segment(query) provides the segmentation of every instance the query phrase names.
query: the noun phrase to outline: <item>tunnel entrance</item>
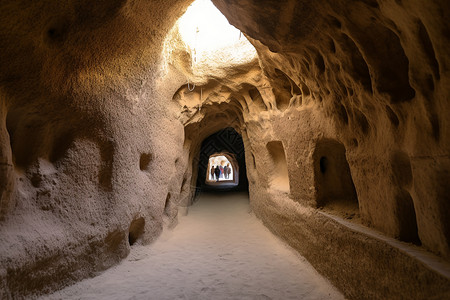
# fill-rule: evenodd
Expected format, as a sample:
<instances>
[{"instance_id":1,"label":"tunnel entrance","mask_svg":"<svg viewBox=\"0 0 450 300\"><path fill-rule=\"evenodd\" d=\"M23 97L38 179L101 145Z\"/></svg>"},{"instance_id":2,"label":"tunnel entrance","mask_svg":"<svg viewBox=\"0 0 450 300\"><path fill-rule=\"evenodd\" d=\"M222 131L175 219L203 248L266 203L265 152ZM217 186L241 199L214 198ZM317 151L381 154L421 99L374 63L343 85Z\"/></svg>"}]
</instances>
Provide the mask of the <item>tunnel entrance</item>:
<instances>
[{"instance_id":1,"label":"tunnel entrance","mask_svg":"<svg viewBox=\"0 0 450 300\"><path fill-rule=\"evenodd\" d=\"M205 183L208 185L216 186L217 185L230 185L237 186L239 183L239 167L237 162L233 154L229 153L217 153L210 156L208 163L207 173Z\"/></svg>"},{"instance_id":2,"label":"tunnel entrance","mask_svg":"<svg viewBox=\"0 0 450 300\"><path fill-rule=\"evenodd\" d=\"M242 137L234 128L228 127L213 134L204 140L201 146L200 154L198 164L197 188L203 191L248 191L248 181L246 173L245 154L243 141ZM212 166L222 166L222 169L229 163L231 172L226 179L223 172L221 177L219 173L219 181L211 176L211 172Z\"/></svg>"}]
</instances>

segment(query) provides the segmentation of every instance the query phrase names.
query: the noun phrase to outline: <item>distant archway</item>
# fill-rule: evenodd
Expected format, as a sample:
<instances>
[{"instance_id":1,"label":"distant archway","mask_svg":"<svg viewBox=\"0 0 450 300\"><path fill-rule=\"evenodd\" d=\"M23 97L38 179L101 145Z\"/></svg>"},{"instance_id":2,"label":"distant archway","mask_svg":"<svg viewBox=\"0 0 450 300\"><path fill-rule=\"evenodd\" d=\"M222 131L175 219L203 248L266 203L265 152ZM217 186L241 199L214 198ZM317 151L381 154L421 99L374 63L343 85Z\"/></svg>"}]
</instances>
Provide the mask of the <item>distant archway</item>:
<instances>
[{"instance_id":1,"label":"distant archway","mask_svg":"<svg viewBox=\"0 0 450 300\"><path fill-rule=\"evenodd\" d=\"M233 154L224 152L212 154L209 158L208 162L207 173L205 183L208 185L218 185L237 186L239 183L239 166ZM220 172L215 173L213 168L216 168L219 167ZM217 173L219 175L217 178Z\"/></svg>"},{"instance_id":2,"label":"distant archway","mask_svg":"<svg viewBox=\"0 0 450 300\"><path fill-rule=\"evenodd\" d=\"M229 127L218 131L205 139L202 143L199 155L198 168L197 187L203 190L210 190L208 191L229 189L236 190L248 190L248 181L246 173L245 152L242 136L233 128ZM211 171L210 158L218 155L224 155L231 165L233 172L233 182L229 181L224 184L215 184L211 180L210 173Z\"/></svg>"}]
</instances>

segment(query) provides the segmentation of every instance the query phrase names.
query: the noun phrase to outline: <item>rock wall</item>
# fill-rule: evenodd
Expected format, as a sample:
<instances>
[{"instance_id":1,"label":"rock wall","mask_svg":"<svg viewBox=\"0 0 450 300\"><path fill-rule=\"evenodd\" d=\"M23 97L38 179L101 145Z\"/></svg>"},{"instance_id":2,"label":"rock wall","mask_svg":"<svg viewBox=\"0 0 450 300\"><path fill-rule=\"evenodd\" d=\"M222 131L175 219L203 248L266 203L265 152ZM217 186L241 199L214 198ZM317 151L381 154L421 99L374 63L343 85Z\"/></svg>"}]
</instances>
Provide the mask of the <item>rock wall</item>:
<instances>
[{"instance_id":1,"label":"rock wall","mask_svg":"<svg viewBox=\"0 0 450 300\"><path fill-rule=\"evenodd\" d=\"M102 1L93 3L88 1L40 1L26 4L12 1L0 4L1 25L0 60L0 294L1 299L28 297L33 293L46 292L94 274L117 263L129 253L131 243L148 243L157 238L165 225L175 223L176 209L171 209L178 199L182 178L175 162L182 163L184 131L171 106L171 97L182 83L177 81L158 82L163 41L168 31L189 3L178 1Z\"/></svg>"},{"instance_id":2,"label":"rock wall","mask_svg":"<svg viewBox=\"0 0 450 300\"><path fill-rule=\"evenodd\" d=\"M337 1L231 1L213 0L231 23L251 37L261 60L262 67L277 95L277 108L282 114L290 100L300 102L297 108L308 107L322 116L315 123L321 126L315 134L336 140L344 146L356 192L363 223L402 240L420 243L428 249L448 259L450 255L448 213L450 212L448 187L443 183L449 181L449 120L445 117L449 105L448 72L449 58L447 54L449 39L443 33L448 31L449 25L441 13L450 11L447 1ZM310 194L301 188L302 192L293 191L293 198L301 202L302 198L311 199ZM311 152L315 145L314 139L307 139L310 144L297 149ZM303 167L288 163L293 173L305 174ZM298 156L299 152L287 150L287 158ZM290 136L283 144L293 144ZM298 100L294 96L296 90L301 92ZM307 126L311 123L303 123L297 126ZM265 175L258 172L260 180ZM284 117L285 123L290 121Z\"/></svg>"}]
</instances>

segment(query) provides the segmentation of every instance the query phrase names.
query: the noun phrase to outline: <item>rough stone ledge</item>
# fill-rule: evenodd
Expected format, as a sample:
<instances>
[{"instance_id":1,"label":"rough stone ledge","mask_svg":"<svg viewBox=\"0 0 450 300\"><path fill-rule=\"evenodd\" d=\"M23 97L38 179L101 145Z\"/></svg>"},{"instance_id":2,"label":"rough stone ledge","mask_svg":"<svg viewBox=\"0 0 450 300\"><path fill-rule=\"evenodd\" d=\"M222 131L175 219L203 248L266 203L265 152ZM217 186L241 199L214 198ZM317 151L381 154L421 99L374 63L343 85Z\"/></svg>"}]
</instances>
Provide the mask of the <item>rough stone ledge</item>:
<instances>
[{"instance_id":1,"label":"rough stone ledge","mask_svg":"<svg viewBox=\"0 0 450 300\"><path fill-rule=\"evenodd\" d=\"M365 227L358 224L352 223L345 220L337 216L331 215L327 213L319 211L319 213L325 216L334 220L340 224L346 227L350 230L366 235L379 240L386 243L409 256L421 262L431 270L440 274L450 280L450 263L447 262L431 253L410 244L385 236L378 232L370 228Z\"/></svg>"},{"instance_id":2,"label":"rough stone ledge","mask_svg":"<svg viewBox=\"0 0 450 300\"><path fill-rule=\"evenodd\" d=\"M279 236L308 260L316 269L320 273L325 276L349 299L450 299L450 280L448 276L448 264L442 261L429 259L432 255L411 246L404 245L400 242L392 241L368 229L360 230L359 226L346 222L335 217L305 207L281 194L271 195L260 192L258 198L252 197L251 202L252 208L255 213L273 233Z\"/></svg>"}]
</instances>

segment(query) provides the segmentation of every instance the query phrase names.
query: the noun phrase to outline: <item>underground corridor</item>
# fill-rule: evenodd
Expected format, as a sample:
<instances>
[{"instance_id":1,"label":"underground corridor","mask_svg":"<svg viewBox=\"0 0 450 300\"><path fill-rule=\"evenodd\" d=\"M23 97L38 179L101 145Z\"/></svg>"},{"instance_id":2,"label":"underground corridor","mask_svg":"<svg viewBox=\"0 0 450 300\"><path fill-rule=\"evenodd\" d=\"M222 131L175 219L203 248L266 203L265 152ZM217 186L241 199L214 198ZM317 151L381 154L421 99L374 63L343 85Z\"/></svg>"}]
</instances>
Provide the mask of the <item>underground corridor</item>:
<instances>
[{"instance_id":1,"label":"underground corridor","mask_svg":"<svg viewBox=\"0 0 450 300\"><path fill-rule=\"evenodd\" d=\"M39 0L25 4L15 1L0 3L0 136L0 299L415 299L450 299L450 118L450 44L449 3L445 0L320 0L166 0L55 1Z\"/></svg>"},{"instance_id":2,"label":"underground corridor","mask_svg":"<svg viewBox=\"0 0 450 300\"><path fill-rule=\"evenodd\" d=\"M242 136L234 129L230 127L222 129L206 138L202 143L198 163L198 176L196 188L202 191L248 191L248 180L246 175L245 152ZM217 167L219 170L214 173Z\"/></svg>"}]
</instances>

